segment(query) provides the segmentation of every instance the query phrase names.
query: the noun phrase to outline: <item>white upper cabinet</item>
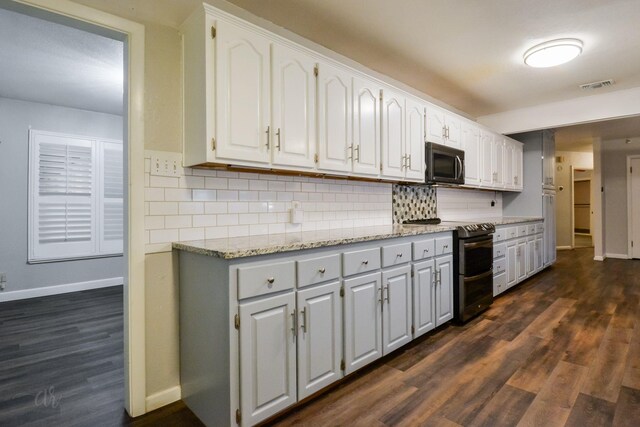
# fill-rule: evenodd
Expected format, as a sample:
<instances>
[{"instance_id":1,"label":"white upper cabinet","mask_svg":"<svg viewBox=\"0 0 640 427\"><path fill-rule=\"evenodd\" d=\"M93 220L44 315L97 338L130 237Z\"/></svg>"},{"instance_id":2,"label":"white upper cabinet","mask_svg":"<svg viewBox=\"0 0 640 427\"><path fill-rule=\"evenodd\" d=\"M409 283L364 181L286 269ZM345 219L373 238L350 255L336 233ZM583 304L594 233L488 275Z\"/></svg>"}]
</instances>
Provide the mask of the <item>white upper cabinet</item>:
<instances>
[{"instance_id":1,"label":"white upper cabinet","mask_svg":"<svg viewBox=\"0 0 640 427\"><path fill-rule=\"evenodd\" d=\"M404 149L405 139L404 125L405 113L405 97L388 89L384 89L382 99L382 168L381 172L384 177L397 178L403 178L405 165Z\"/></svg>"},{"instance_id":2,"label":"white upper cabinet","mask_svg":"<svg viewBox=\"0 0 640 427\"><path fill-rule=\"evenodd\" d=\"M481 174L481 186L486 187L493 187L495 177L493 165L493 135L486 131L481 131L481 161L482 165Z\"/></svg>"},{"instance_id":3,"label":"white upper cabinet","mask_svg":"<svg viewBox=\"0 0 640 427\"><path fill-rule=\"evenodd\" d=\"M462 126L461 141L461 149L463 149L465 153L465 185L478 186L481 184L481 177L482 163L481 148L480 131L477 126L475 126L470 123L466 123Z\"/></svg>"},{"instance_id":4,"label":"white upper cabinet","mask_svg":"<svg viewBox=\"0 0 640 427\"><path fill-rule=\"evenodd\" d=\"M404 156L405 160L405 175L408 180L424 181L425 177L425 122L426 108L424 104L408 97L406 100L405 152Z\"/></svg>"},{"instance_id":5,"label":"white upper cabinet","mask_svg":"<svg viewBox=\"0 0 640 427\"><path fill-rule=\"evenodd\" d=\"M513 164L513 145L510 140L505 140L504 144L503 167L503 173L504 189L513 189L515 184L515 178Z\"/></svg>"},{"instance_id":6,"label":"white upper cabinet","mask_svg":"<svg viewBox=\"0 0 640 427\"><path fill-rule=\"evenodd\" d=\"M380 171L379 165L380 161L381 119L380 100L381 86L373 81L355 77L353 81L353 154L353 172L358 175L377 176Z\"/></svg>"},{"instance_id":7,"label":"white upper cabinet","mask_svg":"<svg viewBox=\"0 0 640 427\"><path fill-rule=\"evenodd\" d=\"M430 104L427 108L427 141L450 146L460 148L461 141L462 121L455 115Z\"/></svg>"},{"instance_id":8,"label":"white upper cabinet","mask_svg":"<svg viewBox=\"0 0 640 427\"><path fill-rule=\"evenodd\" d=\"M216 56L216 88L217 158L233 160L242 159L243 163L268 164L270 159L271 137L269 106L269 77L270 41L263 36L226 22L220 20L217 25L218 33Z\"/></svg>"},{"instance_id":9,"label":"white upper cabinet","mask_svg":"<svg viewBox=\"0 0 640 427\"><path fill-rule=\"evenodd\" d=\"M494 134L488 130L478 143L476 129L469 135L463 118L312 50L303 43L297 43L205 4L182 23L183 49L184 134L183 167L218 165L293 171L302 173L348 176L395 181L423 182L425 165L424 144L428 141L467 150L466 185L503 189L502 162L496 164L496 158L504 155L501 148L491 147L485 158L485 142L493 143ZM553 176L546 179L552 189ZM550 176L554 168L548 166Z\"/></svg>"},{"instance_id":10,"label":"white upper cabinet","mask_svg":"<svg viewBox=\"0 0 640 427\"><path fill-rule=\"evenodd\" d=\"M272 50L272 121L273 125L272 146L272 161L274 165L294 166L311 169L315 166L314 157L316 153L316 81L314 73L317 62L309 56L285 46L273 43Z\"/></svg>"},{"instance_id":11,"label":"white upper cabinet","mask_svg":"<svg viewBox=\"0 0 640 427\"><path fill-rule=\"evenodd\" d=\"M504 173L503 169L504 155L504 137L497 135L493 137L492 154L493 180L493 188L500 188L504 187Z\"/></svg>"},{"instance_id":12,"label":"white upper cabinet","mask_svg":"<svg viewBox=\"0 0 640 427\"><path fill-rule=\"evenodd\" d=\"M523 189L523 147L522 143L517 141L513 141L513 160L514 186L515 190L522 191Z\"/></svg>"},{"instance_id":13,"label":"white upper cabinet","mask_svg":"<svg viewBox=\"0 0 640 427\"><path fill-rule=\"evenodd\" d=\"M320 62L318 77L318 107L319 141L318 145L319 153L319 161L318 168L325 171L348 172L352 170L353 149L352 136L352 77L347 71Z\"/></svg>"}]
</instances>

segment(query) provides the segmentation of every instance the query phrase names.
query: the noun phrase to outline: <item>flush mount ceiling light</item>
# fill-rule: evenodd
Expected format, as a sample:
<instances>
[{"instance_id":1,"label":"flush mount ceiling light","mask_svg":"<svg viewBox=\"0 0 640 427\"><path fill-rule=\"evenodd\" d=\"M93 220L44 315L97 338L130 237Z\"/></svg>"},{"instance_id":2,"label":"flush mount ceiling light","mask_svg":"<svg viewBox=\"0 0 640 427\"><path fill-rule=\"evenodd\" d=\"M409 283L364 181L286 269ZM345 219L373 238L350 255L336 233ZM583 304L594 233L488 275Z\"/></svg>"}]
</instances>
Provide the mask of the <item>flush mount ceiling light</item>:
<instances>
[{"instance_id":1,"label":"flush mount ceiling light","mask_svg":"<svg viewBox=\"0 0 640 427\"><path fill-rule=\"evenodd\" d=\"M558 39L542 43L535 46L526 51L524 55L524 61L527 65L538 68L542 68L556 66L570 61L578 56L582 51L583 44L581 40L569 38L564 39Z\"/></svg>"}]
</instances>

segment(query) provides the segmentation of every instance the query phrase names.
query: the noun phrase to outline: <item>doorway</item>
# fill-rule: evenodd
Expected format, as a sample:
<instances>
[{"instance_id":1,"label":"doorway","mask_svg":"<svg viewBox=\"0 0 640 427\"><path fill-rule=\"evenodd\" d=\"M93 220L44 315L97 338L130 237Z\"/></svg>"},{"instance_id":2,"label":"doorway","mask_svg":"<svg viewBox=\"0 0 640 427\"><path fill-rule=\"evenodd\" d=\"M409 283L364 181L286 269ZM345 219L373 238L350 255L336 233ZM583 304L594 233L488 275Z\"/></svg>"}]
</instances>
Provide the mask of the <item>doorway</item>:
<instances>
[{"instance_id":1,"label":"doorway","mask_svg":"<svg viewBox=\"0 0 640 427\"><path fill-rule=\"evenodd\" d=\"M628 209L629 258L640 259L640 156L635 155L627 157L627 169L628 197L627 199Z\"/></svg>"},{"instance_id":2,"label":"doorway","mask_svg":"<svg viewBox=\"0 0 640 427\"><path fill-rule=\"evenodd\" d=\"M122 239L123 265L119 273L124 279L124 293L120 289L120 312L124 314L124 327L119 327L120 339L125 344L117 346L120 358L125 360L122 370L124 383L119 389L121 413L123 404L131 415L136 416L145 412L144 323L144 274L143 197L144 177L142 167L126 167L129 162L136 165L143 165L143 114L142 105L144 82L144 27L137 23L70 2L60 2L56 0L28 0L10 1L0 0L0 8L50 22L65 25L80 30L118 40L124 45L120 75L124 75L124 86L120 94L120 101L123 109L120 136L123 146L122 157ZM46 394L49 403L58 399L47 389L38 390L39 403ZM0 172L4 181L15 181L20 174L6 176L4 167ZM45 51L49 45L47 40L38 47ZM51 53L63 56L69 52L65 50ZM3 139L0 150L8 146L8 140ZM11 282L11 276L3 284L6 289ZM33 67L47 67L48 63L39 63ZM21 172L27 177L27 167L23 165ZM65 299L72 294L59 295L59 299ZM14 34L9 34L9 40L15 41ZM23 132L23 140L27 138L28 132ZM26 205L27 196L25 192L23 199ZM48 337L54 343L55 335ZM24 396L12 396L24 400ZM104 228L109 228L109 224L104 223ZM97 259L104 254L95 254ZM92 89L99 90L99 84ZM27 258L26 250L21 252ZM22 237L26 239L26 231ZM111 245L105 244L103 248Z\"/></svg>"},{"instance_id":3,"label":"doorway","mask_svg":"<svg viewBox=\"0 0 640 427\"><path fill-rule=\"evenodd\" d=\"M572 205L573 243L573 248L593 247L592 232L593 227L592 220L591 188L593 171L584 169L573 169L572 183L573 207Z\"/></svg>"}]
</instances>

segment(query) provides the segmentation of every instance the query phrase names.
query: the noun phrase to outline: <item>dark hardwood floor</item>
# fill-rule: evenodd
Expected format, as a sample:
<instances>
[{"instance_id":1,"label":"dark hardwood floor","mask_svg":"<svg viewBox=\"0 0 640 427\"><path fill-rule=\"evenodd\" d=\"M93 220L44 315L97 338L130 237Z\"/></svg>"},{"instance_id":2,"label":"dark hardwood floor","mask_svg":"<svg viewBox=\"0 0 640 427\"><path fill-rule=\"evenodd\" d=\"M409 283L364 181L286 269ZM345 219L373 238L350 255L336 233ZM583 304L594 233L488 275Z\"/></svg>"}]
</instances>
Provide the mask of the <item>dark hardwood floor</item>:
<instances>
[{"instance_id":1,"label":"dark hardwood floor","mask_svg":"<svg viewBox=\"0 0 640 427\"><path fill-rule=\"evenodd\" d=\"M316 426L343 425L381 426L412 425L447 426L640 426L640 261L610 260L594 263L592 248L559 252L557 264L497 298L490 310L462 327L448 325L351 376L333 390L287 413L271 424ZM180 402L131 421L123 411L122 310L122 288L111 288L0 305L0 426L81 426L199 426L203 424Z\"/></svg>"}]
</instances>

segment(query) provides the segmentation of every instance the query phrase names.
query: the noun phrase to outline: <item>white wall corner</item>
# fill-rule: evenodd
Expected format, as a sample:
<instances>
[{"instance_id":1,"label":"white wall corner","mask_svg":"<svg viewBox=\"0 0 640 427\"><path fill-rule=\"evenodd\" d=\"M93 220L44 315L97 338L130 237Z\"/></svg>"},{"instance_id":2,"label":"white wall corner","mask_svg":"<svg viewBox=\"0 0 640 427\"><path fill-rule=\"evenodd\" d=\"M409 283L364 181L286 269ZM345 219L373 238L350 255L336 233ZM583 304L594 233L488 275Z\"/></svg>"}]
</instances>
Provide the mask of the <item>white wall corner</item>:
<instances>
[{"instance_id":1,"label":"white wall corner","mask_svg":"<svg viewBox=\"0 0 640 427\"><path fill-rule=\"evenodd\" d=\"M582 97L530 107L502 112L494 114L478 117L478 122L498 132L505 134L515 133L556 127L632 116L640 114L640 87L635 88Z\"/></svg>"},{"instance_id":2,"label":"white wall corner","mask_svg":"<svg viewBox=\"0 0 640 427\"><path fill-rule=\"evenodd\" d=\"M178 385L158 392L146 397L146 411L149 412L175 402L181 399L181 387Z\"/></svg>"}]
</instances>

